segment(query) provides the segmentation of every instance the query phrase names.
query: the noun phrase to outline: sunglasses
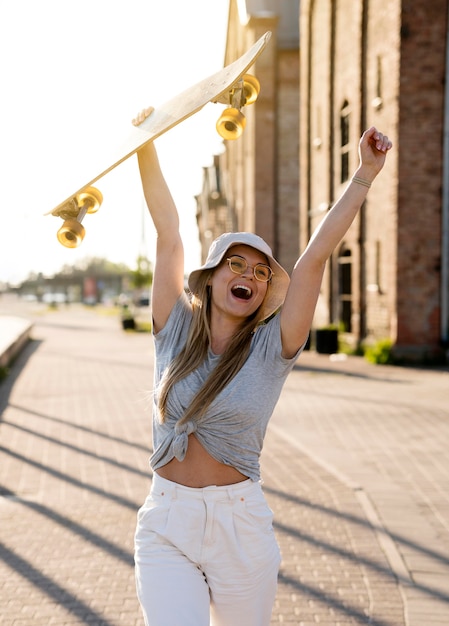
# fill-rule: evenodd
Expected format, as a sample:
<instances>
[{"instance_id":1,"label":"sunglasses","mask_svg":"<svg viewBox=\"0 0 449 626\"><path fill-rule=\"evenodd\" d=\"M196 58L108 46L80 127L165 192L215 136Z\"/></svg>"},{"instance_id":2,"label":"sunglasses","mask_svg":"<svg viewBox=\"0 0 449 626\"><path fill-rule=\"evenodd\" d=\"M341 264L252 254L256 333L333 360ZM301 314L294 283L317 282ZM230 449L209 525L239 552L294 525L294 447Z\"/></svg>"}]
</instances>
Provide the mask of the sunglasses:
<instances>
[{"instance_id":1,"label":"sunglasses","mask_svg":"<svg viewBox=\"0 0 449 626\"><path fill-rule=\"evenodd\" d=\"M236 274L243 275L248 267L253 270L253 274L256 279L261 282L269 282L273 276L273 272L271 268L267 265L260 263L257 264L253 267L248 265L247 261L243 257L236 255L234 255L226 259L226 260L231 271Z\"/></svg>"}]
</instances>

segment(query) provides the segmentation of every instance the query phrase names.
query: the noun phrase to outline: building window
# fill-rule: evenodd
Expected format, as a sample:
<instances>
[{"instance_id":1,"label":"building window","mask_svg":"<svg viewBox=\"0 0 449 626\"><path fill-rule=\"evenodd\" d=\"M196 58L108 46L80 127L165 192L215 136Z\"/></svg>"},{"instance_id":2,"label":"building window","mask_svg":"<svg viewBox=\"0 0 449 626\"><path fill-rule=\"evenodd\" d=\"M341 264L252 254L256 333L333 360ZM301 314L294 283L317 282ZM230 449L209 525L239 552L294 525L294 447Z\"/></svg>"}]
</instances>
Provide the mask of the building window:
<instances>
[{"instance_id":1,"label":"building window","mask_svg":"<svg viewBox=\"0 0 449 626\"><path fill-rule=\"evenodd\" d=\"M350 136L350 117L349 104L346 100L341 108L340 117L340 183L346 182L349 178L349 158Z\"/></svg>"},{"instance_id":2,"label":"building window","mask_svg":"<svg viewBox=\"0 0 449 626\"><path fill-rule=\"evenodd\" d=\"M351 251L346 249L340 254L339 259L338 273L339 283L339 319L345 331L349 333L352 332L352 262Z\"/></svg>"},{"instance_id":3,"label":"building window","mask_svg":"<svg viewBox=\"0 0 449 626\"><path fill-rule=\"evenodd\" d=\"M382 57L377 55L376 64L376 94L372 101L372 105L375 110L379 110L383 107L382 86L383 82L382 65Z\"/></svg>"},{"instance_id":4,"label":"building window","mask_svg":"<svg viewBox=\"0 0 449 626\"><path fill-rule=\"evenodd\" d=\"M373 260L374 264L374 277L373 275L374 282L367 284L366 288L368 292L382 294L383 292L381 284L382 260L382 246L381 241L377 240L375 243L374 252L374 256Z\"/></svg>"}]
</instances>

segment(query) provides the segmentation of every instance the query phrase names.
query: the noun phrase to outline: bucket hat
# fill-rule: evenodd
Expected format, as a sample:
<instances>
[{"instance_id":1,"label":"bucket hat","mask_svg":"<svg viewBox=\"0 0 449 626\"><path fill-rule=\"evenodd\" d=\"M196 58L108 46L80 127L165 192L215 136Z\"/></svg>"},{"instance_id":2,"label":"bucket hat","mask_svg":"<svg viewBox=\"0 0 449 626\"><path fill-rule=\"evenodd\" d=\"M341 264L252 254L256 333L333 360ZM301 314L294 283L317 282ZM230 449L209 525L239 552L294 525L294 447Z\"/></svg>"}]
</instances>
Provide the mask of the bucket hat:
<instances>
[{"instance_id":1,"label":"bucket hat","mask_svg":"<svg viewBox=\"0 0 449 626\"><path fill-rule=\"evenodd\" d=\"M271 267L273 274L269 284L267 293L262 306L261 321L265 320L277 311L283 303L285 298L290 280L289 275L279 263L275 260L271 249L263 239L257 235L247 232L236 232L234 233L224 233L212 242L205 263L199 268L191 272L188 279L188 285L191 292L196 295L198 280L202 272L206 270L215 268L220 264L229 248L236 245L247 245L261 252L267 257L269 266Z\"/></svg>"}]
</instances>

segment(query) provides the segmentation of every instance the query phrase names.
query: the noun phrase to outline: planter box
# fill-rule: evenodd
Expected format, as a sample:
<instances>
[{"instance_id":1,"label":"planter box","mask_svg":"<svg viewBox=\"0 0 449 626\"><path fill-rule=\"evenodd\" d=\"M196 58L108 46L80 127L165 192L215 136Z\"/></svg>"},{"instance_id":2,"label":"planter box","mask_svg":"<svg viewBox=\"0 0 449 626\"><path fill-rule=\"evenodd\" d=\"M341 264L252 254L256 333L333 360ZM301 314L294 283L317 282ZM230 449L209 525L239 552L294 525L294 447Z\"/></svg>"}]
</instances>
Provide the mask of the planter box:
<instances>
[{"instance_id":1,"label":"planter box","mask_svg":"<svg viewBox=\"0 0 449 626\"><path fill-rule=\"evenodd\" d=\"M123 330L135 330L136 326L134 318L125 318L127 319L122 319L122 326Z\"/></svg>"},{"instance_id":2,"label":"planter box","mask_svg":"<svg viewBox=\"0 0 449 626\"><path fill-rule=\"evenodd\" d=\"M315 332L315 348L318 353L327 354L333 354L338 352L338 329L317 329Z\"/></svg>"}]
</instances>

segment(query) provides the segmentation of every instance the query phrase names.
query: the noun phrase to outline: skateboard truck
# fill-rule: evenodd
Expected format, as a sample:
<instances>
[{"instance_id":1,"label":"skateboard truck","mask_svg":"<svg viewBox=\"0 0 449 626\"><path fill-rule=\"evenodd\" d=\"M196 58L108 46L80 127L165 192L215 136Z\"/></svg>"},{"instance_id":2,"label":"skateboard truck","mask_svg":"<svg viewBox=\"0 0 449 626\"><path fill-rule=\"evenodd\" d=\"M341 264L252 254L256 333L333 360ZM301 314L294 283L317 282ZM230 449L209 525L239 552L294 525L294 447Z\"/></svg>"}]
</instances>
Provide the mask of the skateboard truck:
<instances>
[{"instance_id":1,"label":"skateboard truck","mask_svg":"<svg viewBox=\"0 0 449 626\"><path fill-rule=\"evenodd\" d=\"M77 194L59 209L57 215L65 220L63 224L57 233L57 237L60 243L67 248L75 248L79 246L83 240L85 235L85 230L81 222L87 213L95 213L99 209L103 199L101 192L94 187L87 187Z\"/></svg>"},{"instance_id":2,"label":"skateboard truck","mask_svg":"<svg viewBox=\"0 0 449 626\"><path fill-rule=\"evenodd\" d=\"M256 100L260 91L260 84L257 77L247 74L229 91L229 101L230 107L226 108L222 113L216 124L217 131L221 137L227 140L234 140L240 137L246 125L246 119L241 110L242 107L254 103Z\"/></svg>"}]
</instances>

